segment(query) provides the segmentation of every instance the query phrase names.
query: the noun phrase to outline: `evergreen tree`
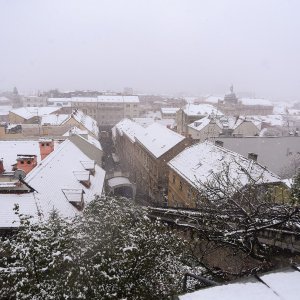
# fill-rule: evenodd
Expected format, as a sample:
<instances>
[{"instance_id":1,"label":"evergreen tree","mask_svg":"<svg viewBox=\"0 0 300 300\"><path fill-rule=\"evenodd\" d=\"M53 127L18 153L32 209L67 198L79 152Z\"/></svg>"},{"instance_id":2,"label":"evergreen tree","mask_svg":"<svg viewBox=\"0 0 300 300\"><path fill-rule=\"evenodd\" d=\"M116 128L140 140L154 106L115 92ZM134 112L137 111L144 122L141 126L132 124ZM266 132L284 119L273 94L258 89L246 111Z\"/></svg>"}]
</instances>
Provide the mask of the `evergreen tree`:
<instances>
[{"instance_id":1,"label":"evergreen tree","mask_svg":"<svg viewBox=\"0 0 300 300\"><path fill-rule=\"evenodd\" d=\"M53 212L48 222L32 224L30 218L20 215L21 225L17 234L10 238L4 240L0 246L0 289L4 298L11 299L149 299L164 299L181 291L183 274L191 270L185 263L183 250L183 241L161 224L150 220L145 209L136 206L128 199L107 197L96 199L87 206L82 215L71 221L60 218L57 212Z\"/></svg>"}]
</instances>

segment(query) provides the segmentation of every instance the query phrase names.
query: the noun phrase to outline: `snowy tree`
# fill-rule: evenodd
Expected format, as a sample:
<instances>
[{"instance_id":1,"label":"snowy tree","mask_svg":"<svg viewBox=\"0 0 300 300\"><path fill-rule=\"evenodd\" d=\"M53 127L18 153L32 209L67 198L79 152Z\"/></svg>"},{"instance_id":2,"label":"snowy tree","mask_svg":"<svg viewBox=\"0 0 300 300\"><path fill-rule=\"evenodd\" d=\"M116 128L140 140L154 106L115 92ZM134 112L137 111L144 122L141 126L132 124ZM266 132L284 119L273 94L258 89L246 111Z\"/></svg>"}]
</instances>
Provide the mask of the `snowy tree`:
<instances>
[{"instance_id":1,"label":"snowy tree","mask_svg":"<svg viewBox=\"0 0 300 300\"><path fill-rule=\"evenodd\" d=\"M195 249L198 253L199 263L211 271L213 275L222 278L229 276L240 276L272 267L276 255L280 252L278 248L273 247L275 240L271 233L279 234L285 231L294 232L297 237L300 231L296 225L300 223L300 215L299 206L293 205L288 197L285 203L277 201L275 189L279 192L280 186L275 187L271 184L261 181L262 176L253 177L249 171L239 168L242 173L240 179L244 175L248 177L248 185L237 178L232 178L230 171L231 166L225 165L223 171L212 173L210 179L202 182L198 182L197 213L190 213L178 210L176 214L176 222L190 228L199 240ZM215 251L228 257L231 252L235 263L238 258L237 253L240 253L241 260L236 272L231 272L233 263L228 269L214 269L214 265L210 260L216 260L209 255ZM266 244L266 233L270 234L269 244ZM294 194L300 191L295 187Z\"/></svg>"},{"instance_id":2,"label":"snowy tree","mask_svg":"<svg viewBox=\"0 0 300 300\"><path fill-rule=\"evenodd\" d=\"M54 211L48 222L31 224L30 218L20 215L21 227L17 234L3 241L1 246L0 261L0 288L5 298L36 299L160 299L164 299L181 291L184 272L193 270L186 265L192 261L185 258L183 241L161 224L150 220L145 209L136 206L128 199L107 197L96 199L86 207L82 215L71 221L62 219Z\"/></svg>"},{"instance_id":3,"label":"snowy tree","mask_svg":"<svg viewBox=\"0 0 300 300\"><path fill-rule=\"evenodd\" d=\"M297 173L294 177L293 179L293 183L291 189L291 198L293 203L297 205L300 205L300 168L299 168Z\"/></svg>"}]
</instances>

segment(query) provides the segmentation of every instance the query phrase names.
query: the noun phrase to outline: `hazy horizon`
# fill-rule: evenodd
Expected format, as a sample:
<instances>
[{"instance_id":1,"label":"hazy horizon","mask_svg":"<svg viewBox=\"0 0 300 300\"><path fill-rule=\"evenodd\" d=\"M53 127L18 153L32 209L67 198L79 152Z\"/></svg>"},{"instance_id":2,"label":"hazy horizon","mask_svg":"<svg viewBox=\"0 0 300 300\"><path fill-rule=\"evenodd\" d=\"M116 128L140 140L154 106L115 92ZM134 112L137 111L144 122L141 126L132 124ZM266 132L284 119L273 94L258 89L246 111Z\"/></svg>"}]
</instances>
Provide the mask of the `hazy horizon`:
<instances>
[{"instance_id":1,"label":"hazy horizon","mask_svg":"<svg viewBox=\"0 0 300 300\"><path fill-rule=\"evenodd\" d=\"M122 91L124 87L131 87L136 91L147 93L184 94L188 95L223 94L229 91L229 86L233 84L237 92L246 92L269 99L300 100L300 86L298 76L300 65L300 41L298 37L300 22L298 15L300 8L300 2L295 0L247 0L243 1L233 0L189 0L185 1L101 0L74 1L0 0L0 37L1 41L0 58L0 90L11 90L15 85L20 91L27 92L52 89L69 90L81 89Z\"/></svg>"}]
</instances>

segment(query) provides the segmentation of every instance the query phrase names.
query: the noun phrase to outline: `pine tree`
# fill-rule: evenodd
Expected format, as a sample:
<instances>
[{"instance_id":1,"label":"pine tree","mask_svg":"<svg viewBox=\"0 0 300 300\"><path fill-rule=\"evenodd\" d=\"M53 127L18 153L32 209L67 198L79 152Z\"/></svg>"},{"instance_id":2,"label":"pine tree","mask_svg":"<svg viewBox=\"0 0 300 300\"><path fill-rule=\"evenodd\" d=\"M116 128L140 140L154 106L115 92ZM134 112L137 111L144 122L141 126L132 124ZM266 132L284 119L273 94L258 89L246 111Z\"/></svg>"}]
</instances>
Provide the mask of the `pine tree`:
<instances>
[{"instance_id":1,"label":"pine tree","mask_svg":"<svg viewBox=\"0 0 300 300\"><path fill-rule=\"evenodd\" d=\"M0 289L3 297L9 299L126 299L165 299L172 295L181 291L183 274L192 269L187 266L183 250L183 242L160 223L151 221L147 216L147 210L136 206L129 200L122 198L118 199L109 197L95 199L87 206L83 213L74 220L66 220L61 218L57 212L53 211L48 221L41 223L32 223L30 218L19 214L21 225L17 234L1 242L0 249Z\"/></svg>"}]
</instances>

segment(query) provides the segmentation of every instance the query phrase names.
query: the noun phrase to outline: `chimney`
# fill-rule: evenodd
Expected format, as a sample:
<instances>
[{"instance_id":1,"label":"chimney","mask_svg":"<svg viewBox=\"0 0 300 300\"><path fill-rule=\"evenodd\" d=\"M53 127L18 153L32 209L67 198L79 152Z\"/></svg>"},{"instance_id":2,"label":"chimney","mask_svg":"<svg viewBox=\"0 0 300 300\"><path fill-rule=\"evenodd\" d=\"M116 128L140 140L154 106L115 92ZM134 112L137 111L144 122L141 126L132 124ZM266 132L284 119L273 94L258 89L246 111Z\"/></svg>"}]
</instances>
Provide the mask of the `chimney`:
<instances>
[{"instance_id":1,"label":"chimney","mask_svg":"<svg viewBox=\"0 0 300 300\"><path fill-rule=\"evenodd\" d=\"M35 155L18 155L17 160L17 169L21 169L22 170L27 174L35 167L36 167L37 163L37 156Z\"/></svg>"},{"instance_id":2,"label":"chimney","mask_svg":"<svg viewBox=\"0 0 300 300\"><path fill-rule=\"evenodd\" d=\"M215 143L216 147L217 146L223 147L224 146L224 142L219 140L216 140Z\"/></svg>"},{"instance_id":3,"label":"chimney","mask_svg":"<svg viewBox=\"0 0 300 300\"><path fill-rule=\"evenodd\" d=\"M3 174L5 170L4 168L3 159L0 159L0 174Z\"/></svg>"},{"instance_id":4,"label":"chimney","mask_svg":"<svg viewBox=\"0 0 300 300\"><path fill-rule=\"evenodd\" d=\"M255 161L257 161L258 155L255 153L248 153L248 159Z\"/></svg>"},{"instance_id":5,"label":"chimney","mask_svg":"<svg viewBox=\"0 0 300 300\"><path fill-rule=\"evenodd\" d=\"M40 151L41 159L42 160L47 157L50 153L54 151L54 140L52 139L40 139L39 142Z\"/></svg>"}]
</instances>

